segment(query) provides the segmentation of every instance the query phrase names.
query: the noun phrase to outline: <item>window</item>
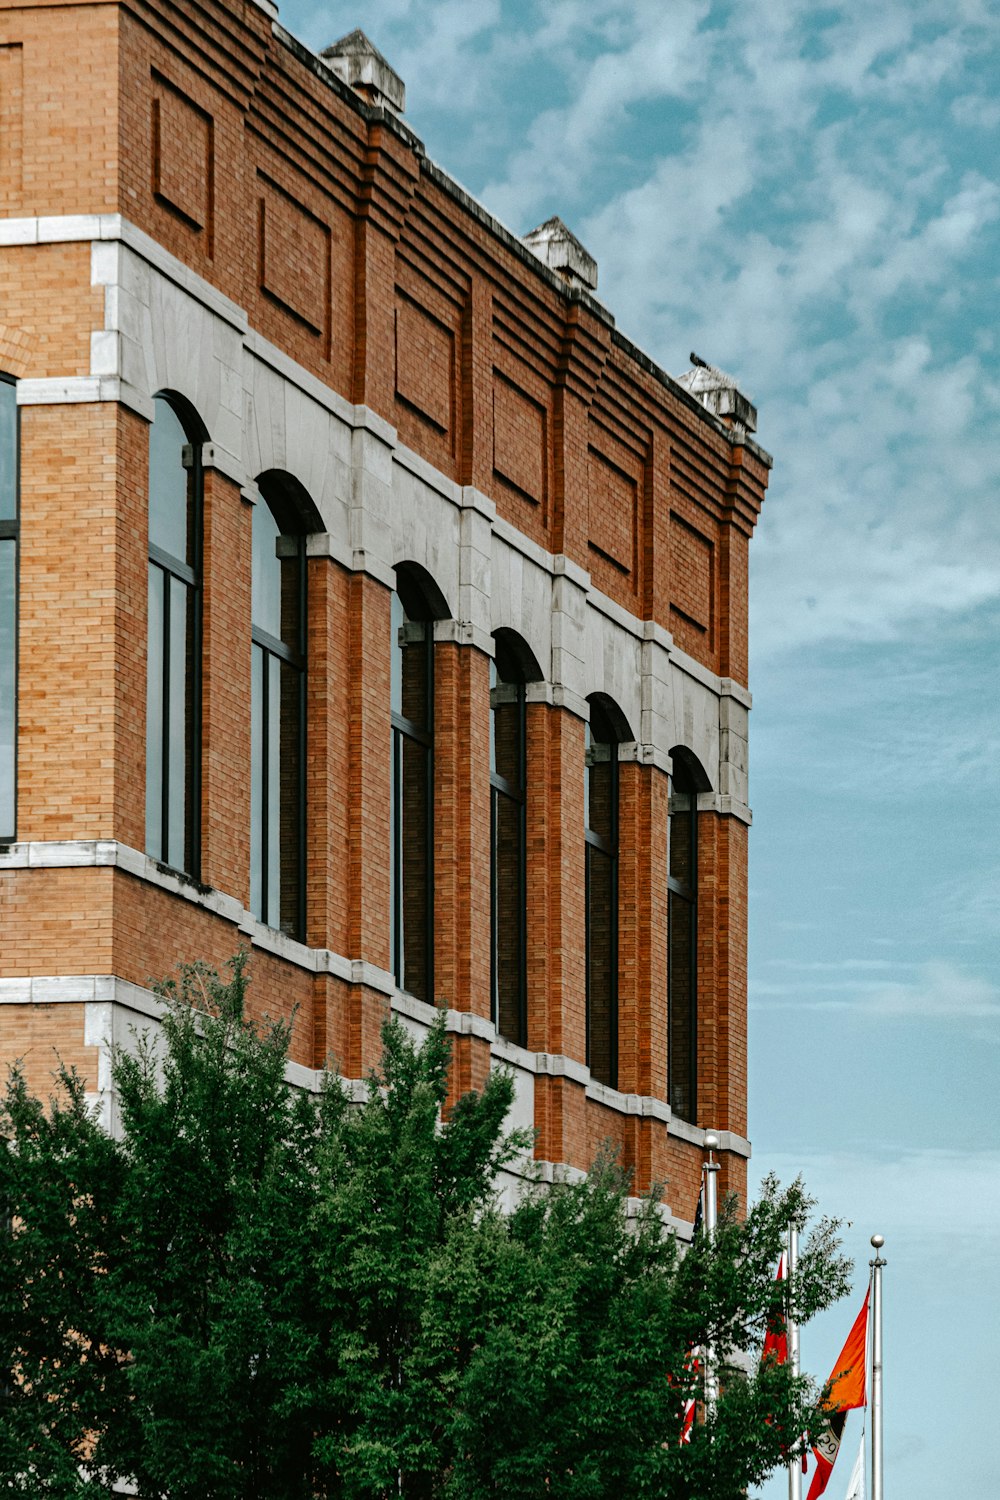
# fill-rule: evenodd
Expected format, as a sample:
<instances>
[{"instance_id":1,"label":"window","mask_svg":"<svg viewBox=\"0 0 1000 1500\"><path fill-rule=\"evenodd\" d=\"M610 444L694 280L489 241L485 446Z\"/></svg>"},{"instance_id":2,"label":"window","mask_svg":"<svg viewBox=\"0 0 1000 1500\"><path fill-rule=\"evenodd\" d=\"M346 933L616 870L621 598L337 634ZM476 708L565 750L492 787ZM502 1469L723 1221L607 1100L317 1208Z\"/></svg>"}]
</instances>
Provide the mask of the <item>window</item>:
<instances>
[{"instance_id":1,"label":"window","mask_svg":"<svg viewBox=\"0 0 1000 1500\"><path fill-rule=\"evenodd\" d=\"M277 481L261 481L261 499L254 505L252 525L251 682L251 910L266 924L301 940L305 934L305 812L306 658L306 523L301 509Z\"/></svg>"},{"instance_id":2,"label":"window","mask_svg":"<svg viewBox=\"0 0 1000 1500\"><path fill-rule=\"evenodd\" d=\"M433 808L433 626L414 591L408 591L406 602L394 591L391 602L391 823L390 902L392 967L398 986L427 1003L432 1000L433 919L432 914Z\"/></svg>"},{"instance_id":3,"label":"window","mask_svg":"<svg viewBox=\"0 0 1000 1500\"><path fill-rule=\"evenodd\" d=\"M617 981L618 931L618 736L605 709L592 701L590 722L586 727L585 784L586 850L586 978L587 1062L594 1079L616 1088L618 1057L618 996Z\"/></svg>"},{"instance_id":4,"label":"window","mask_svg":"<svg viewBox=\"0 0 1000 1500\"><path fill-rule=\"evenodd\" d=\"M17 670L17 556L18 534L18 418L15 383L8 377L0 375L0 841L13 841L16 830L16 692Z\"/></svg>"},{"instance_id":5,"label":"window","mask_svg":"<svg viewBox=\"0 0 1000 1500\"><path fill-rule=\"evenodd\" d=\"M668 838L668 1097L672 1111L687 1122L696 1123L697 1029L697 791L689 772L675 756L669 801Z\"/></svg>"},{"instance_id":6,"label":"window","mask_svg":"<svg viewBox=\"0 0 1000 1500\"><path fill-rule=\"evenodd\" d=\"M526 986L526 748L525 684L522 672L502 641L497 642L497 656L490 666L491 891L492 1015L499 1034L523 1046L527 1039Z\"/></svg>"},{"instance_id":7,"label":"window","mask_svg":"<svg viewBox=\"0 0 1000 1500\"><path fill-rule=\"evenodd\" d=\"M156 396L150 436L149 471L149 591L147 667L146 850L155 859L197 877L199 871L201 664L201 535L202 487L200 443L191 441L177 411L166 397Z\"/></svg>"}]
</instances>

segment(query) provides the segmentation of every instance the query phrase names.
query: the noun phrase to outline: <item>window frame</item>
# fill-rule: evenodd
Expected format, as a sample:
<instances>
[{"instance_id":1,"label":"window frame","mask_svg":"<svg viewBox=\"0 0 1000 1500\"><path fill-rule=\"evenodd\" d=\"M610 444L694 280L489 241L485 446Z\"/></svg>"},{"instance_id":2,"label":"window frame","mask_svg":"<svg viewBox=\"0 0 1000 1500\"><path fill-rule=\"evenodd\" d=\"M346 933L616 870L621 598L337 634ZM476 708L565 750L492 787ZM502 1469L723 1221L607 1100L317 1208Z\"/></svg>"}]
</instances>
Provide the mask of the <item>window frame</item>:
<instances>
[{"instance_id":1,"label":"window frame","mask_svg":"<svg viewBox=\"0 0 1000 1500\"><path fill-rule=\"evenodd\" d=\"M266 484L259 488L254 505L267 507L283 543L295 542L296 586L298 603L297 638L295 649L253 621L251 609L251 713L253 717L253 656L255 647L262 655L260 716L262 728L261 739L260 796L261 820L260 845L260 910L253 913L264 925L303 943L306 937L307 907L306 874L308 715L308 609L309 605L307 539L310 530L306 515L296 513L296 505L272 490L273 500L267 491L273 488ZM268 669L272 660L278 662L279 691L277 703L279 754L282 734L281 665L296 671L297 693L295 729L298 767L295 795L295 896L293 913L286 919L282 906L279 860L278 924L268 922L270 852L268 844L270 813L267 794L269 771L271 674ZM279 784L278 832L279 848L282 836L281 817L281 789ZM251 754L251 778L255 774ZM255 872L251 868L251 887Z\"/></svg>"},{"instance_id":2,"label":"window frame","mask_svg":"<svg viewBox=\"0 0 1000 1500\"><path fill-rule=\"evenodd\" d=\"M390 862L390 964L395 983L401 991L433 1004L434 986L434 838L435 833L434 784L435 737L434 732L434 619L426 609L411 610L398 587L390 596L390 653L397 648L392 636L392 598L398 599L405 626L419 626L424 632L422 646L425 656L424 725L420 724L399 712L392 706L390 685ZM423 917L426 935L423 982L426 993L422 998L404 987L404 946L403 813L401 791L403 787L403 752L405 739L420 746L424 753L425 843Z\"/></svg>"},{"instance_id":3,"label":"window frame","mask_svg":"<svg viewBox=\"0 0 1000 1500\"><path fill-rule=\"evenodd\" d=\"M675 758L670 780L668 808L667 887L667 1097L672 1113L692 1124L698 1123L698 842L699 825L696 782L683 763ZM685 1062L687 1075L686 1082L690 1097L689 1115L681 1113L674 1105L676 1072L674 1039L677 999L672 981L674 949L674 916L678 902L683 902L687 913L687 944L690 957L687 990L685 998L689 1036ZM689 881L683 881L671 874L671 850L676 818L682 813L672 807L675 793L687 797L689 805L682 815L687 819L691 872Z\"/></svg>"},{"instance_id":4,"label":"window frame","mask_svg":"<svg viewBox=\"0 0 1000 1500\"><path fill-rule=\"evenodd\" d=\"M585 850L585 961L586 1065L592 1069L592 1036L593 1030L591 906L593 851L609 860L611 895L608 963L610 976L609 1011L609 1080L596 1080L616 1090L618 1085L619 1053L619 998L618 965L620 942L620 774L618 748L621 741L606 711L593 703L590 720L585 727L585 773L584 796ZM586 759L595 743L607 747L609 768L609 834L605 836L590 828L590 769Z\"/></svg>"},{"instance_id":5,"label":"window frame","mask_svg":"<svg viewBox=\"0 0 1000 1500\"><path fill-rule=\"evenodd\" d=\"M490 935L491 945L491 1016L498 1034L522 1047L527 1047L527 700L525 675L502 652L490 662L491 676L495 671L497 682L490 685L490 735L491 753L495 742L495 729L493 692L501 687L515 689L518 714L517 736L518 786L495 770L493 753L490 759L490 857L491 891ZM516 869L518 926L517 941L517 1037L508 1037L500 1030L500 1006L497 877L497 822L498 804L501 796L517 809L518 848Z\"/></svg>"},{"instance_id":6,"label":"window frame","mask_svg":"<svg viewBox=\"0 0 1000 1500\"><path fill-rule=\"evenodd\" d=\"M11 825L8 832L0 823L0 844L16 842L18 821L18 748L19 660L20 586L20 513L21 505L20 482L21 476L20 453L20 408L17 403L17 378L5 372L0 372L0 384L12 388L14 404L14 436L13 517L0 520L0 542L11 542L13 549L13 597L12 674L13 690L11 764Z\"/></svg>"},{"instance_id":7,"label":"window frame","mask_svg":"<svg viewBox=\"0 0 1000 1500\"><path fill-rule=\"evenodd\" d=\"M199 881L201 873L202 809L203 674L203 635L204 471L201 452L205 438L192 436L193 420L181 404L167 392L158 392L154 398L154 423L156 402L170 408L186 439L181 449L181 466L189 472L192 563L179 559L147 538L147 579L155 566L165 579L162 619L161 709L159 855L150 851L148 785L146 791L146 852L160 865ZM171 802L171 779L168 774L170 739L169 708L171 676L170 659L171 579L181 583L188 592L184 598L191 608L191 681L185 677L185 697L190 696L190 721L186 726L184 783L188 802L184 827L185 863L179 867L169 860L169 825ZM147 478L147 525L151 512L152 471ZM149 689L149 624L147 620L147 696ZM149 731L147 723L146 738L147 769L149 753Z\"/></svg>"}]
</instances>

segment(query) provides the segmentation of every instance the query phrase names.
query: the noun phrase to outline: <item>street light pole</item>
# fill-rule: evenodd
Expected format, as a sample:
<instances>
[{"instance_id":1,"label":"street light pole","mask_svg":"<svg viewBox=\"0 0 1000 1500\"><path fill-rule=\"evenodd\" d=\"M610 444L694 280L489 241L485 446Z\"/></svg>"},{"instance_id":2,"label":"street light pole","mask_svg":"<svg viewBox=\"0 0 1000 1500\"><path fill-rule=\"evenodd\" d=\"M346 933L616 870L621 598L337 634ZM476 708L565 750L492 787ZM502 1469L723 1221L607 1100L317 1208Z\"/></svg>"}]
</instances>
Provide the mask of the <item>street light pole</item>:
<instances>
[{"instance_id":1,"label":"street light pole","mask_svg":"<svg viewBox=\"0 0 1000 1500\"><path fill-rule=\"evenodd\" d=\"M717 1224L717 1195L716 1174L720 1171L719 1163L715 1162L713 1156L719 1145L718 1137L710 1131L705 1135L704 1146L709 1158L703 1165L704 1183L704 1225L707 1238L710 1244L714 1241ZM715 1365L715 1346L709 1341L705 1350L705 1398L706 1412L710 1417L714 1412L718 1398L718 1381Z\"/></svg>"}]
</instances>

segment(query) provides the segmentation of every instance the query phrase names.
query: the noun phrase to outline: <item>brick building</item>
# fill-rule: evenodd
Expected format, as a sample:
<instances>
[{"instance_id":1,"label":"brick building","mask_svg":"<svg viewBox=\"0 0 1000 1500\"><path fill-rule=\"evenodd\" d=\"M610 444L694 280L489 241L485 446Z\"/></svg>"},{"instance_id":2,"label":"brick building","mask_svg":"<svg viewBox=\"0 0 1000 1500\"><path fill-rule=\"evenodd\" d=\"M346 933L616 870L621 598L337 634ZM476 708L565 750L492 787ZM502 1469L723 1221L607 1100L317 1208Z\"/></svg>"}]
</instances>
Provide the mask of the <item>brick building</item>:
<instances>
[{"instance_id":1,"label":"brick building","mask_svg":"<svg viewBox=\"0 0 1000 1500\"><path fill-rule=\"evenodd\" d=\"M754 408L710 366L672 379L627 340L595 296L596 264L557 219L519 241L432 162L403 118L403 84L359 32L316 57L287 34L268 0L0 0L0 1064L19 1056L42 1089L58 1053L103 1089L110 1043L157 1015L150 979L198 957L220 967L241 943L252 948L256 1004L293 1018L292 1077L308 1086L329 1056L353 1079L378 1060L380 1023L390 1008L419 1030L444 1005L454 1042L455 1089L475 1086L497 1060L515 1070L517 1122L535 1125L540 1162L586 1168L601 1140L616 1142L639 1187L661 1179L678 1221L691 1219L706 1126L721 1133L724 1187L746 1181L747 556L771 461L753 441Z\"/></svg>"}]
</instances>

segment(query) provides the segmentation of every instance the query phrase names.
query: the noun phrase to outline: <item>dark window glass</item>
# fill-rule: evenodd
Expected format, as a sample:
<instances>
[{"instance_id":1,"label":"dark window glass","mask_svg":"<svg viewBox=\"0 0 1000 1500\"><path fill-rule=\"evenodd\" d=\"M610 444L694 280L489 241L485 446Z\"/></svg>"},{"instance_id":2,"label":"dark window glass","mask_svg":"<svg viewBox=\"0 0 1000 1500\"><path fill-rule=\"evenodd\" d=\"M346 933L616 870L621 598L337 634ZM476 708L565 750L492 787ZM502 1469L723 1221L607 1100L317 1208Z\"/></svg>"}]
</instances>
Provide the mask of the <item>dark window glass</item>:
<instances>
[{"instance_id":1,"label":"dark window glass","mask_svg":"<svg viewBox=\"0 0 1000 1500\"><path fill-rule=\"evenodd\" d=\"M391 600L391 714L392 736L390 907L392 961L395 978L400 988L425 1001L432 1001L433 732L433 646L432 621L411 619L396 592Z\"/></svg>"},{"instance_id":2,"label":"dark window glass","mask_svg":"<svg viewBox=\"0 0 1000 1500\"><path fill-rule=\"evenodd\" d=\"M14 840L16 830L16 747L17 615L18 422L16 402L16 388L12 380L0 376L0 841Z\"/></svg>"},{"instance_id":3,"label":"dark window glass","mask_svg":"<svg viewBox=\"0 0 1000 1500\"><path fill-rule=\"evenodd\" d=\"M526 1045L526 764L525 686L514 666L501 661L490 664L491 876L492 996L494 1022L500 1034L521 1045Z\"/></svg>"},{"instance_id":4,"label":"dark window glass","mask_svg":"<svg viewBox=\"0 0 1000 1500\"><path fill-rule=\"evenodd\" d=\"M306 538L301 520L276 498L259 501L254 507L252 528L251 831L251 908L262 921L297 938L304 937L306 638Z\"/></svg>"},{"instance_id":5,"label":"dark window glass","mask_svg":"<svg viewBox=\"0 0 1000 1500\"><path fill-rule=\"evenodd\" d=\"M586 732L585 784L586 840L586 939L587 1063L595 1080L617 1087L618 1019L617 967L618 949L618 771L617 738L605 717L595 705Z\"/></svg>"},{"instance_id":6,"label":"dark window glass","mask_svg":"<svg viewBox=\"0 0 1000 1500\"><path fill-rule=\"evenodd\" d=\"M697 1037L697 831L696 790L681 767L676 768L671 784L668 829L668 1097L672 1112L692 1123L696 1123Z\"/></svg>"},{"instance_id":7,"label":"dark window glass","mask_svg":"<svg viewBox=\"0 0 1000 1500\"><path fill-rule=\"evenodd\" d=\"M13 538L0 538L0 841L13 839L15 831L16 646L16 542Z\"/></svg>"},{"instance_id":8,"label":"dark window glass","mask_svg":"<svg viewBox=\"0 0 1000 1500\"><path fill-rule=\"evenodd\" d=\"M0 522L14 523L17 517L18 485L18 422L15 383L0 375Z\"/></svg>"},{"instance_id":9,"label":"dark window glass","mask_svg":"<svg viewBox=\"0 0 1000 1500\"><path fill-rule=\"evenodd\" d=\"M149 501L149 604L147 656L146 849L153 858L194 875L198 873L200 778L201 477L200 448L189 440L177 412L164 397L156 397L150 436Z\"/></svg>"}]
</instances>

